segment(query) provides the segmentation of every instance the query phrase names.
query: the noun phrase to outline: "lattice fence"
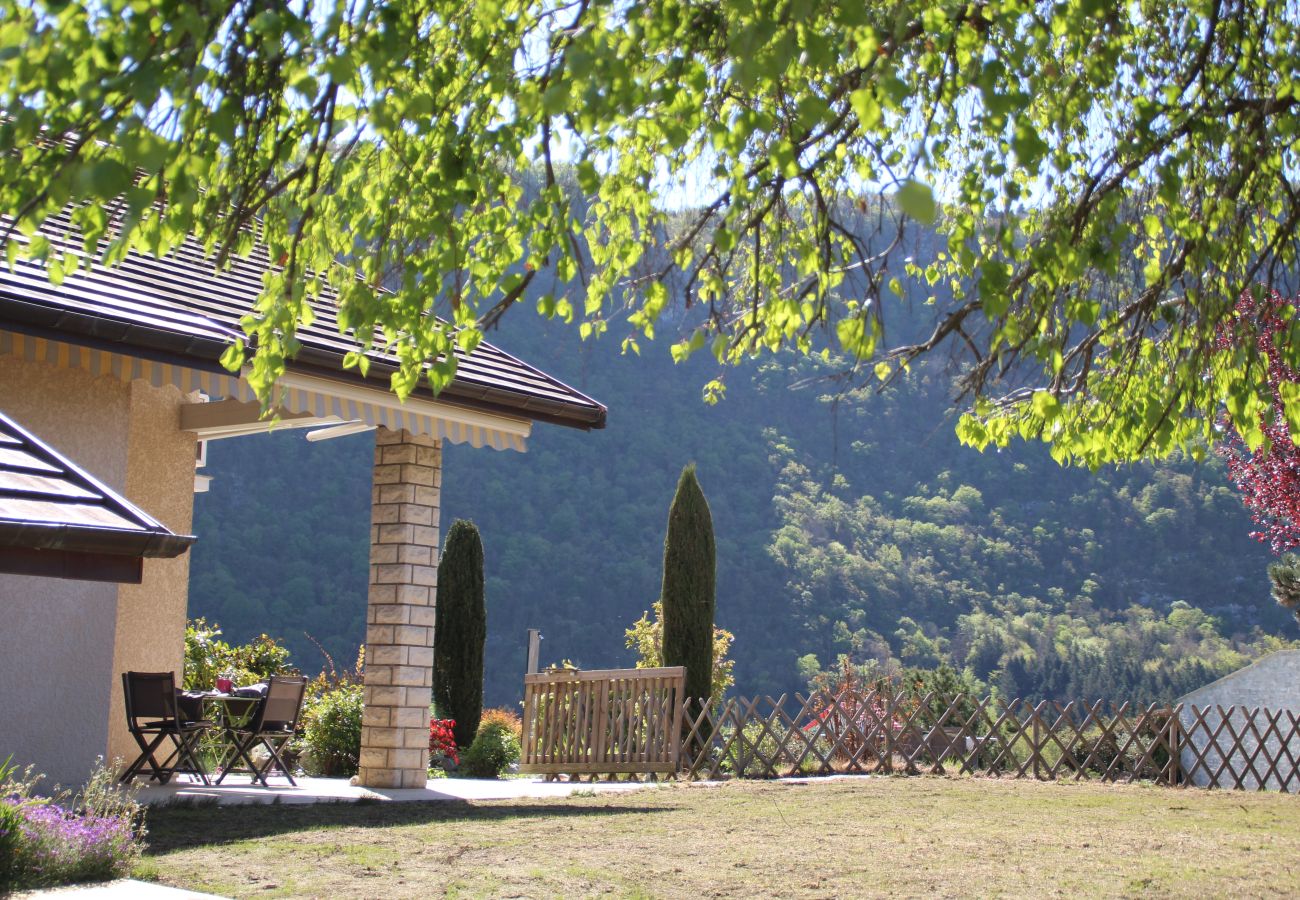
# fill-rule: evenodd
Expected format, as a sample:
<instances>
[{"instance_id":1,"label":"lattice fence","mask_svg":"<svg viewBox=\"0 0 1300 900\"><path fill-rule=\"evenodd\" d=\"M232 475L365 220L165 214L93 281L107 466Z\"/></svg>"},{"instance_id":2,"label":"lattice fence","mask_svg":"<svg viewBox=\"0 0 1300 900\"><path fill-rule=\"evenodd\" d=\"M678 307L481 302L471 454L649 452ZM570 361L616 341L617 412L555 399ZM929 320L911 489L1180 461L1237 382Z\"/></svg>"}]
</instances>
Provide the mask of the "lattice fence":
<instances>
[{"instance_id":1,"label":"lattice fence","mask_svg":"<svg viewBox=\"0 0 1300 900\"><path fill-rule=\"evenodd\" d=\"M884 772L915 774L977 773L1001 777L1117 781L1150 780L1161 784L1300 790L1300 724L1295 713L1262 709L1136 706L1126 703L997 701L991 698L898 695L887 687L793 698L730 698L695 715L686 709L680 773L694 779Z\"/></svg>"}]
</instances>

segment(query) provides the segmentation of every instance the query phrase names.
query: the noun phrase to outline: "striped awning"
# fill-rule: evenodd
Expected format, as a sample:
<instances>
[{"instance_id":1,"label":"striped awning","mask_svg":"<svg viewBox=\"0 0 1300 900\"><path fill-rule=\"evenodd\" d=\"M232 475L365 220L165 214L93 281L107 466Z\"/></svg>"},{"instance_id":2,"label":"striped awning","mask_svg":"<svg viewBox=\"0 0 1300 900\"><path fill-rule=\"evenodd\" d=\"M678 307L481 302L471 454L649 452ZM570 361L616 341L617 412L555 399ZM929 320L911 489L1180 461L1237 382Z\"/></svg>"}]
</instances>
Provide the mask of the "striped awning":
<instances>
[{"instance_id":1,"label":"striped awning","mask_svg":"<svg viewBox=\"0 0 1300 900\"><path fill-rule=\"evenodd\" d=\"M495 415L416 397L404 403L388 390L289 371L282 376L275 389L275 408L290 413L304 413L323 418L407 431L458 444L524 452L532 424L529 420ZM244 377L157 362L132 356L0 330L0 354L63 368L80 369L96 377L110 376L126 383L141 379L157 387L172 385L187 394L198 390L211 398L234 398L246 403L257 398Z\"/></svg>"}]
</instances>

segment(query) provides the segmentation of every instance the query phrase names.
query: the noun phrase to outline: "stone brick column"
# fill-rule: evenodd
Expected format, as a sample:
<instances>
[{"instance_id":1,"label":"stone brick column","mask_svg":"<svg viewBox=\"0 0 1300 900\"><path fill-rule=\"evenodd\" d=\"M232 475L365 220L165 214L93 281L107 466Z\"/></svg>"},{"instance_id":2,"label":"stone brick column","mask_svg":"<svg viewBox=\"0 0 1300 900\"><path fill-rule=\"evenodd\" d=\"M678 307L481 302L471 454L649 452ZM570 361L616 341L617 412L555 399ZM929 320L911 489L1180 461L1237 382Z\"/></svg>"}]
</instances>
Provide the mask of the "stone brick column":
<instances>
[{"instance_id":1,"label":"stone brick column","mask_svg":"<svg viewBox=\"0 0 1300 900\"><path fill-rule=\"evenodd\" d=\"M441 445L433 437L377 428L373 473L371 569L367 616L364 705L359 781L364 786L380 788L424 788L427 779L429 706L431 701L441 462Z\"/></svg>"}]
</instances>

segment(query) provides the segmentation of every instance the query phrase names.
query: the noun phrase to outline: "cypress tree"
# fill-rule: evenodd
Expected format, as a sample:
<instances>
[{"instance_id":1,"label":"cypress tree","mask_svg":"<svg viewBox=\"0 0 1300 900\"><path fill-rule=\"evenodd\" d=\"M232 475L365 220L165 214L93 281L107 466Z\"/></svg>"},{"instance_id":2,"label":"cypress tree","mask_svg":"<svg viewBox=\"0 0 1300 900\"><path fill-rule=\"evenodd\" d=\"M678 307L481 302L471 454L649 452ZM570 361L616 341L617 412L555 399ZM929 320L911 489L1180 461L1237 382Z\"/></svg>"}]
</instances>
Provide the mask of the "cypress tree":
<instances>
[{"instance_id":1,"label":"cypress tree","mask_svg":"<svg viewBox=\"0 0 1300 900\"><path fill-rule=\"evenodd\" d=\"M435 625L434 671L433 695L438 715L455 720L453 732L457 746L465 747L472 743L481 719L483 696L484 647L486 636L486 618L484 594L483 550L478 530L471 521L457 519L450 527L438 568Z\"/></svg>"},{"instance_id":2,"label":"cypress tree","mask_svg":"<svg viewBox=\"0 0 1300 900\"><path fill-rule=\"evenodd\" d=\"M665 541L662 592L663 646L662 659L665 666L685 665L686 669L686 696L693 701L710 696L713 664L713 637L715 602L715 545L710 510L696 477L695 467L692 463L682 471L670 510Z\"/></svg>"}]
</instances>

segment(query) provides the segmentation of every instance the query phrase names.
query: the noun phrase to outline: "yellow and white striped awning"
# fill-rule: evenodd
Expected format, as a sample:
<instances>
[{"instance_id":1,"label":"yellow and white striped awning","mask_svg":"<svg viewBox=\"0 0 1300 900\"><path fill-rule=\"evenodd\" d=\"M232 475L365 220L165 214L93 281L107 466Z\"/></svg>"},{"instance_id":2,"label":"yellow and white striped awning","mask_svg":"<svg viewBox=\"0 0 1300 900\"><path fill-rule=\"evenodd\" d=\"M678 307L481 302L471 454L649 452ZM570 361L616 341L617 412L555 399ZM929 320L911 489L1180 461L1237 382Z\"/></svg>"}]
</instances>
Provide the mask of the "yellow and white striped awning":
<instances>
[{"instance_id":1,"label":"yellow and white striped awning","mask_svg":"<svg viewBox=\"0 0 1300 900\"><path fill-rule=\"evenodd\" d=\"M403 402L388 390L287 371L275 387L277 410L422 434L458 444L524 452L531 427L529 420L491 414L416 397ZM126 355L0 330L0 354L64 368L82 369L94 376L111 376L125 383L141 379L157 387L174 384L183 394L200 391L211 398L233 398L245 403L257 398L244 377L161 363Z\"/></svg>"}]
</instances>

